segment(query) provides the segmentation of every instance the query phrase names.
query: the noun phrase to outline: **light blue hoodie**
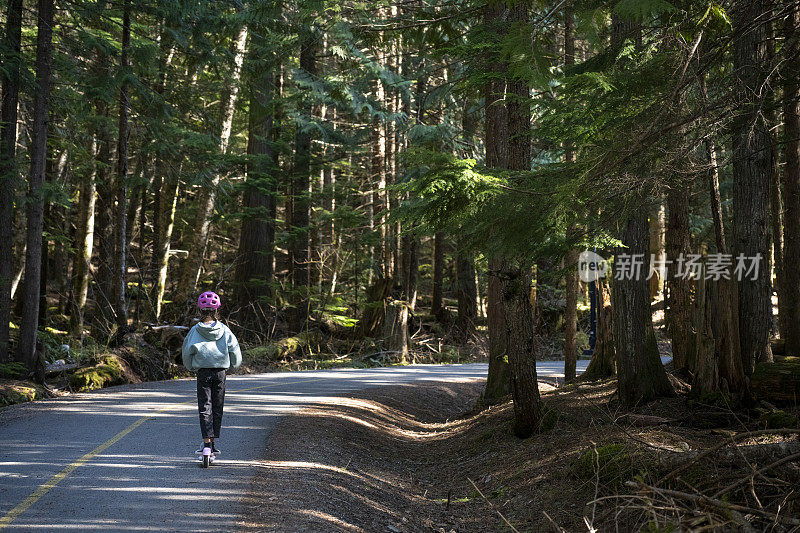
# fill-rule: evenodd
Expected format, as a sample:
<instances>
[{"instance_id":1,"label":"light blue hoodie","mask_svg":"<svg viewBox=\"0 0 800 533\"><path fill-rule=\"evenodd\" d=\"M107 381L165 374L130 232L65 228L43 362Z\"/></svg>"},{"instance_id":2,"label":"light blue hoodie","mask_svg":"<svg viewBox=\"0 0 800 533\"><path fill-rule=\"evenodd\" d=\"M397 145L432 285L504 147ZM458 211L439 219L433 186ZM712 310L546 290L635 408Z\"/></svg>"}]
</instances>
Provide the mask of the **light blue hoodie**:
<instances>
[{"instance_id":1,"label":"light blue hoodie","mask_svg":"<svg viewBox=\"0 0 800 533\"><path fill-rule=\"evenodd\" d=\"M238 368L242 361L242 356L238 341L230 329L219 321L209 323L200 322L191 328L184 341L182 349L183 364L188 370L195 371L201 368L215 368L219 369Z\"/></svg>"}]
</instances>

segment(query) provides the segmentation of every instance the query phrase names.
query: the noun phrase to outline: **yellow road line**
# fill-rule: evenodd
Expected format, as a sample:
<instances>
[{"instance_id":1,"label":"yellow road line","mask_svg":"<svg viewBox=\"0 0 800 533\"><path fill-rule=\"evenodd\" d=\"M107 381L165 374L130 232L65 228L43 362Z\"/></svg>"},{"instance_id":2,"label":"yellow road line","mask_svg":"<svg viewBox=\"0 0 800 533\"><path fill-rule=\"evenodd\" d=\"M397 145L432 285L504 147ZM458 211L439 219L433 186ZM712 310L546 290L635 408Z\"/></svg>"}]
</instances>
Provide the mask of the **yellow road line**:
<instances>
[{"instance_id":1,"label":"yellow road line","mask_svg":"<svg viewBox=\"0 0 800 533\"><path fill-rule=\"evenodd\" d=\"M188 400L157 411L152 414L138 419L113 437L65 467L45 483L41 485L29 496L0 519L0 531L6 527L21 514L29 508L54 487L75 470L100 454L141 425L161 413L168 411L175 405L184 405L191 404L195 400ZM278 383L228 392L232 394L292 384L306 383L324 380L326 378L315 378L315 379Z\"/></svg>"}]
</instances>

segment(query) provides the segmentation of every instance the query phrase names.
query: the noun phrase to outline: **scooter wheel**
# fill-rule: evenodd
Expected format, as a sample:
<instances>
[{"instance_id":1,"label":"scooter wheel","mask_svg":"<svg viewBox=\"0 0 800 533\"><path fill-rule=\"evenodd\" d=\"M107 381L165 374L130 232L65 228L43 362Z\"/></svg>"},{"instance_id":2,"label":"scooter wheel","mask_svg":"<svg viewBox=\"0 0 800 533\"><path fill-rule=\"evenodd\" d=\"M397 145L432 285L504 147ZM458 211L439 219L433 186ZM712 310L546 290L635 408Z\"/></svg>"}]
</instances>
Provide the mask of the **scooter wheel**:
<instances>
[{"instance_id":1,"label":"scooter wheel","mask_svg":"<svg viewBox=\"0 0 800 533\"><path fill-rule=\"evenodd\" d=\"M204 468L208 468L211 462L210 460L210 456L208 455L203 455L203 466Z\"/></svg>"}]
</instances>

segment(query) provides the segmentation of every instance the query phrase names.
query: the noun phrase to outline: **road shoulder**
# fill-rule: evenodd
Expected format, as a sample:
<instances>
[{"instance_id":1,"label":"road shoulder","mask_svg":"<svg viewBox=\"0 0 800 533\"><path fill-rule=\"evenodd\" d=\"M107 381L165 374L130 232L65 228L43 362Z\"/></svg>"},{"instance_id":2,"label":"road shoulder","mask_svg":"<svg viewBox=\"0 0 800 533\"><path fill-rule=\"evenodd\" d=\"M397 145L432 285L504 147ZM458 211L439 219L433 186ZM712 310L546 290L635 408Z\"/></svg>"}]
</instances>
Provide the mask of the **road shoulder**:
<instances>
[{"instance_id":1,"label":"road shoulder","mask_svg":"<svg viewBox=\"0 0 800 533\"><path fill-rule=\"evenodd\" d=\"M265 531L389 531L450 530L454 527L478 530L490 511L471 506L468 517L457 511L457 498L452 489L441 485L443 479L438 474L442 459L457 461L458 457L447 457L451 441L472 419L460 417L473 407L483 388L483 381L468 383L429 382L368 389L340 398L325 398L297 414L283 418L268 441L268 454L251 487L243 529ZM448 490L452 501L447 504Z\"/></svg>"}]
</instances>

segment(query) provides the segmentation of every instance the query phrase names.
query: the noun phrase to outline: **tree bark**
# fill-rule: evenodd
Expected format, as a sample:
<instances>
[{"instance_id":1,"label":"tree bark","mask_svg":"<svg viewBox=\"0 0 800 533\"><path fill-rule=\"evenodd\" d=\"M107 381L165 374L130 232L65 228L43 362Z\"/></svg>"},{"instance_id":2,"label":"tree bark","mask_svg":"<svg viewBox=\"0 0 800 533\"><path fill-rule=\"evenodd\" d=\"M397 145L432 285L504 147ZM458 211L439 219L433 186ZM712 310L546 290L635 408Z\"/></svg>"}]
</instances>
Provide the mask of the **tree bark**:
<instances>
[{"instance_id":1,"label":"tree bark","mask_svg":"<svg viewBox=\"0 0 800 533\"><path fill-rule=\"evenodd\" d=\"M433 266L431 312L437 322L444 322L446 318L443 300L443 293L444 253L444 247L443 236L440 232L433 235Z\"/></svg>"},{"instance_id":2,"label":"tree bark","mask_svg":"<svg viewBox=\"0 0 800 533\"><path fill-rule=\"evenodd\" d=\"M456 258L458 291L457 292L458 309L457 328L465 340L468 340L474 336L475 332L475 322L477 318L477 288L475 280L475 267L473 254L461 251L457 254Z\"/></svg>"},{"instance_id":3,"label":"tree bark","mask_svg":"<svg viewBox=\"0 0 800 533\"><path fill-rule=\"evenodd\" d=\"M482 398L483 404L490 405L497 402L510 392L510 370L507 359L507 347L506 328L501 297L501 281L499 276L505 268L505 262L500 259L489 259L487 297L487 320L489 339L489 363L486 386ZM486 55L486 69L490 76L483 89L485 112L485 146L487 167L506 168L508 159L508 146L509 134L507 126L507 112L505 104L506 85L504 76L507 66L491 54ZM490 34L500 40L507 31L505 23L507 10L502 3L488 3L484 8L484 24Z\"/></svg>"},{"instance_id":4,"label":"tree bark","mask_svg":"<svg viewBox=\"0 0 800 533\"><path fill-rule=\"evenodd\" d=\"M577 350L577 304L579 284L579 275L577 269L579 254L577 250L571 249L568 253L565 260L565 269L567 270L565 281L564 344L565 368L565 382L571 382L576 378Z\"/></svg>"},{"instance_id":5,"label":"tree bark","mask_svg":"<svg viewBox=\"0 0 800 533\"><path fill-rule=\"evenodd\" d=\"M718 280L715 295L715 304L719 315L715 338L715 350L718 355L718 371L720 383L724 380L727 390L740 391L744 388L744 375L739 345L738 324L738 307L736 303L736 287L734 279L723 279ZM726 255L728 251L722 216L722 210L716 154L716 148L713 139L708 139L705 144L710 167L709 176L709 183L712 217L714 223L717 252Z\"/></svg>"},{"instance_id":6,"label":"tree bark","mask_svg":"<svg viewBox=\"0 0 800 533\"><path fill-rule=\"evenodd\" d=\"M516 264L506 270L501 289L505 321L505 328L509 345L508 355L511 372L511 387L514 409L514 420L513 431L518 438L526 438L539 430L541 415L541 407L536 368L536 354L538 343L536 338L533 311L530 301L531 268L520 264Z\"/></svg>"},{"instance_id":7,"label":"tree bark","mask_svg":"<svg viewBox=\"0 0 800 533\"><path fill-rule=\"evenodd\" d=\"M649 220L650 226L650 252L659 264L664 266L666 244L665 237L665 206L663 200L660 200L651 211ZM654 269L653 275L649 282L650 296L651 300L655 300L658 296L663 291L665 272Z\"/></svg>"},{"instance_id":8,"label":"tree bark","mask_svg":"<svg viewBox=\"0 0 800 533\"><path fill-rule=\"evenodd\" d=\"M748 276L738 282L739 300L739 323L740 345L744 371L748 376L752 373L756 360L767 358L770 352L769 335L771 320L770 281L767 270L769 251L768 196L772 157L770 129L761 112L761 102L756 100L770 69L766 43L769 20L769 2L765 0L748 1L740 0L734 5L733 14L734 39L733 46L734 84L738 98L739 111L734 118L732 126L734 187L734 256L743 256L759 262L759 273L755 280Z\"/></svg>"},{"instance_id":9,"label":"tree bark","mask_svg":"<svg viewBox=\"0 0 800 533\"><path fill-rule=\"evenodd\" d=\"M781 335L786 341L786 354L800 356L800 267L800 189L800 81L797 76L800 69L800 10L795 6L785 21L785 43L784 53L786 60L783 89L784 144L785 164L782 178L784 193L784 279L786 299L785 314L785 331L781 329Z\"/></svg>"},{"instance_id":10,"label":"tree bark","mask_svg":"<svg viewBox=\"0 0 800 533\"><path fill-rule=\"evenodd\" d=\"M508 356L511 378L511 387L514 404L514 433L521 438L528 437L539 429L541 414L536 366L536 354L538 342L535 336L534 312L531 300L531 266L517 260L501 277L503 284L501 290L506 329ZM508 169L529 171L531 163L531 130L530 89L526 80L516 77L508 77L508 91L511 97L507 102L509 141L508 146ZM529 21L527 3L517 3L510 8L509 21L524 28Z\"/></svg>"},{"instance_id":11,"label":"tree bark","mask_svg":"<svg viewBox=\"0 0 800 533\"><path fill-rule=\"evenodd\" d=\"M570 249L565 258L565 267L566 271L565 284L564 341L565 371L565 382L572 382L576 377L577 351L577 307L579 284L579 277L577 269L579 254L578 249ZM569 69L575 63L575 40L574 31L575 23L573 10L571 6L564 9L564 59L565 69ZM569 164L574 162L574 154L571 145L565 144L564 156L565 162ZM575 228L573 224L570 228L570 235L574 234Z\"/></svg>"},{"instance_id":12,"label":"tree bark","mask_svg":"<svg viewBox=\"0 0 800 533\"><path fill-rule=\"evenodd\" d=\"M661 397L674 394L673 390L660 359L646 349L647 327L651 313L648 284L645 274L649 271L648 234L647 213L643 211L631 215L625 223L619 239L624 247L617 248L615 255L626 254L643 254L642 275L625 276L621 279L614 279L612 286L614 320L614 343L617 357L618 391L619 400L623 406L630 407Z\"/></svg>"},{"instance_id":13,"label":"tree bark","mask_svg":"<svg viewBox=\"0 0 800 533\"><path fill-rule=\"evenodd\" d=\"M118 335L124 334L127 328L128 316L125 294L127 265L127 242L126 235L127 211L126 207L127 196L129 137L128 112L128 83L127 79L129 66L130 38L130 0L124 0L121 48L120 73L123 77L120 88L117 157L116 190L117 203L115 210L113 235L114 239L114 249L112 298Z\"/></svg>"},{"instance_id":14,"label":"tree bark","mask_svg":"<svg viewBox=\"0 0 800 533\"><path fill-rule=\"evenodd\" d=\"M3 67L0 71L0 80L2 80L2 101L0 115L0 363L10 358L9 346L9 326L11 310L11 287L14 274L13 261L13 218L14 202L17 180L17 167L15 154L17 131L17 122L20 81L22 9L22 0L9 0L6 21L6 31L3 46L5 52L2 57Z\"/></svg>"},{"instance_id":15,"label":"tree bark","mask_svg":"<svg viewBox=\"0 0 800 533\"><path fill-rule=\"evenodd\" d=\"M291 219L291 256L293 288L295 293L289 324L292 331L301 331L308 317L310 280L309 257L309 199L308 192L311 169L312 152L310 131L300 125L297 129L295 140L294 167L292 172L291 191L292 206ZM300 43L300 67L309 77L315 77L317 73L316 55L317 49L317 36L312 30L306 29ZM312 105L307 94L302 94L299 112L303 120L312 121Z\"/></svg>"},{"instance_id":16,"label":"tree bark","mask_svg":"<svg viewBox=\"0 0 800 533\"><path fill-rule=\"evenodd\" d=\"M715 342L711 325L711 297L710 293L711 285L702 275L697 284L697 299L698 303L695 323L696 327L695 343L696 363L694 377L691 387L692 393L699 396L719 390L719 380L717 360L715 354Z\"/></svg>"},{"instance_id":17,"label":"tree bark","mask_svg":"<svg viewBox=\"0 0 800 533\"><path fill-rule=\"evenodd\" d=\"M666 255L670 260L667 277L669 290L667 301L667 323L672 342L673 361L675 369L691 368L694 360L694 340L692 329L690 290L690 280L686 277L678 277L678 260L682 255L685 260L690 252L689 203L690 190L686 187L677 187L669 190L666 195L668 214L666 232Z\"/></svg>"},{"instance_id":18,"label":"tree bark","mask_svg":"<svg viewBox=\"0 0 800 533\"><path fill-rule=\"evenodd\" d=\"M153 257L154 273L153 300L155 320L159 319L161 315L166 285L172 234L174 229L174 222L177 206L178 191L179 183L178 176L171 173L163 177L157 198L158 206L157 214L154 214L154 221L159 220L158 225L154 224L154 235ZM167 172L165 166L161 166Z\"/></svg>"},{"instance_id":19,"label":"tree bark","mask_svg":"<svg viewBox=\"0 0 800 533\"><path fill-rule=\"evenodd\" d=\"M54 14L54 0L38 0L38 26L36 56L36 88L34 106L34 118L30 156L30 168L27 211L27 245L22 318L19 341L18 360L24 363L31 374L41 375L42 358L36 358L36 345L38 325L43 223L43 189L47 152L47 135L50 107L50 96L52 61L52 34Z\"/></svg>"},{"instance_id":20,"label":"tree bark","mask_svg":"<svg viewBox=\"0 0 800 533\"><path fill-rule=\"evenodd\" d=\"M180 305L186 305L192 300L191 296L196 287L202 265L209 234L211 217L213 213L219 183L222 177L221 173L217 171L208 187L203 188L198 199L198 208L188 248L188 256L184 262L176 294L175 301ZM228 85L228 96L223 110L220 134L219 153L226 154L232 128L234 112L239 90L239 84L245 52L248 32L247 26L243 26L240 30L235 43L234 66Z\"/></svg>"},{"instance_id":21,"label":"tree bark","mask_svg":"<svg viewBox=\"0 0 800 533\"><path fill-rule=\"evenodd\" d=\"M94 234L96 191L94 168L81 178L76 229L75 246L76 250L73 261L72 286L73 301L70 316L70 330L73 335L81 336L83 329L83 316L88 295L89 281ZM93 141L90 152L95 155L95 144Z\"/></svg>"},{"instance_id":22,"label":"tree bark","mask_svg":"<svg viewBox=\"0 0 800 533\"><path fill-rule=\"evenodd\" d=\"M259 322L263 321L258 305L260 298L268 294L273 275L274 222L271 217L275 189L276 155L272 144L273 130L273 70L259 60L255 52L262 40L253 37L254 51L252 55L254 78L251 82L248 151L249 158L243 202L244 213L242 221L237 267L235 276L236 298L240 310L246 310L247 316L257 317Z\"/></svg>"}]
</instances>

